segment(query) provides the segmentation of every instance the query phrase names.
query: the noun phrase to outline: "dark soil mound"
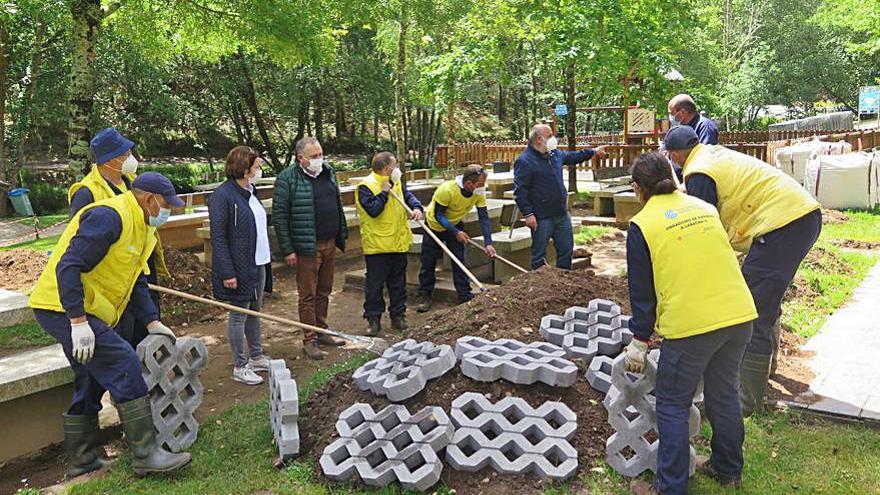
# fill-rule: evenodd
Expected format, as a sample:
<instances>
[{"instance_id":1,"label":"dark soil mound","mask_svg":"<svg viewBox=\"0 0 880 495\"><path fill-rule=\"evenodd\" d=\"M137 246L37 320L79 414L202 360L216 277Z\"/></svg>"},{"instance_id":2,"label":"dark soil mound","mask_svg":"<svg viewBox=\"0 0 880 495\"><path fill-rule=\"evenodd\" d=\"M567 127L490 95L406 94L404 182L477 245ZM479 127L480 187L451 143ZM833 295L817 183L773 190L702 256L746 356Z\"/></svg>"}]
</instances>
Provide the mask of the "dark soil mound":
<instances>
[{"instance_id":1,"label":"dark soil mound","mask_svg":"<svg viewBox=\"0 0 880 495\"><path fill-rule=\"evenodd\" d=\"M211 279L211 270L202 263L195 254L175 249L165 248L164 253L166 264L171 275L170 278L160 278L160 284L172 289L203 297L212 298ZM180 325L184 323L190 324L210 321L220 314L223 310L204 304L169 295L162 295L161 303L162 317L163 322L171 326Z\"/></svg>"}]
</instances>

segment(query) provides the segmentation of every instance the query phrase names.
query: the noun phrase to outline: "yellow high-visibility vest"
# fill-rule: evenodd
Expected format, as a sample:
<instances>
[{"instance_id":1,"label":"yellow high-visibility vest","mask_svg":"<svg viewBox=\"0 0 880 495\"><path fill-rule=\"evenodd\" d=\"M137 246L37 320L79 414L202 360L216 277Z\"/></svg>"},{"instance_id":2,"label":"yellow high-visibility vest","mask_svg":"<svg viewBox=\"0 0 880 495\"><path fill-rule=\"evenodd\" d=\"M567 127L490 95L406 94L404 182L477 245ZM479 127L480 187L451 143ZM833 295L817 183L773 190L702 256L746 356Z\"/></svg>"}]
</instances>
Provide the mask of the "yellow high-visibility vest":
<instances>
[{"instance_id":1,"label":"yellow high-visibility vest","mask_svg":"<svg viewBox=\"0 0 880 495\"><path fill-rule=\"evenodd\" d=\"M383 211L378 217L372 217L362 207L359 198L359 186L355 190L355 201L360 221L360 229L363 254L402 253L408 252L412 242L412 232L409 226L407 213L401 204L390 195ZM382 190L382 184L390 179L373 172L359 184L367 187L374 195L378 195ZM392 189L400 198L404 199L401 180L394 184Z\"/></svg>"}]
</instances>

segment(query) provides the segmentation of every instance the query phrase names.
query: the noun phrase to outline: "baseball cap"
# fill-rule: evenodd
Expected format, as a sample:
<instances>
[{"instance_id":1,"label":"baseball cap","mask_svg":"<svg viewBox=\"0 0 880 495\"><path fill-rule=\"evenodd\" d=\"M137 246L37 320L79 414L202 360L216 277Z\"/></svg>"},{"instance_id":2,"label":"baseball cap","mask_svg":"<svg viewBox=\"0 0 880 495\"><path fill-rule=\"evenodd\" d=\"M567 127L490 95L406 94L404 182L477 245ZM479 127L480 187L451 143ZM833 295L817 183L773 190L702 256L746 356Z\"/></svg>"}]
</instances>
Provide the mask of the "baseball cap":
<instances>
[{"instance_id":1,"label":"baseball cap","mask_svg":"<svg viewBox=\"0 0 880 495\"><path fill-rule=\"evenodd\" d=\"M146 172L136 177L132 184L132 187L147 192L157 194L163 197L170 206L181 207L185 205L184 201L180 199L177 195L173 185L165 176L155 172Z\"/></svg>"},{"instance_id":2,"label":"baseball cap","mask_svg":"<svg viewBox=\"0 0 880 495\"><path fill-rule=\"evenodd\" d=\"M664 148L670 151L674 151L692 148L699 143L699 139L696 134L693 128L685 125L679 125L673 127L667 131L664 141Z\"/></svg>"}]
</instances>

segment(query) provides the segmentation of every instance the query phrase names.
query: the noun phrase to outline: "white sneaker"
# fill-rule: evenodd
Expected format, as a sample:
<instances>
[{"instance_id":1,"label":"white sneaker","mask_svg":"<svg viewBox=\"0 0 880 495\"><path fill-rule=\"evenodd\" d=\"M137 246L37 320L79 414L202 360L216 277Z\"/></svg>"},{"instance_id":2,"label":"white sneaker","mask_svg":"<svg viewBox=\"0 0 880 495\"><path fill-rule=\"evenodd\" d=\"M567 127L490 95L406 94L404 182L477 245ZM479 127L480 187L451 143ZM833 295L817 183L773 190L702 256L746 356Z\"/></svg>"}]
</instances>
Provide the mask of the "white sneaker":
<instances>
[{"instance_id":1,"label":"white sneaker","mask_svg":"<svg viewBox=\"0 0 880 495\"><path fill-rule=\"evenodd\" d=\"M246 366L255 372L265 372L269 371L269 365L271 358L264 354L260 358L256 359L250 358Z\"/></svg>"},{"instance_id":2,"label":"white sneaker","mask_svg":"<svg viewBox=\"0 0 880 495\"><path fill-rule=\"evenodd\" d=\"M248 385L257 385L263 382L263 378L256 374L252 369L247 366L240 368L234 368L233 376L233 380Z\"/></svg>"}]
</instances>

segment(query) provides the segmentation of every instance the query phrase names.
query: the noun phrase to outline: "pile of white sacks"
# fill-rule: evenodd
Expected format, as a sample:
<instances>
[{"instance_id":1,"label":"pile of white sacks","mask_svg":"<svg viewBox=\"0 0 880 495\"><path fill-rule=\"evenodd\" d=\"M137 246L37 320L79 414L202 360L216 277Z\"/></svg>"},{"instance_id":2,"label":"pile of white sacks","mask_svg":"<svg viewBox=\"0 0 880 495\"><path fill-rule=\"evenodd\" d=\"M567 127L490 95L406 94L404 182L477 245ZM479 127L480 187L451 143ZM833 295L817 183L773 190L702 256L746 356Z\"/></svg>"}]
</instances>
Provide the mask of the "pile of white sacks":
<instances>
[{"instance_id":1,"label":"pile of white sacks","mask_svg":"<svg viewBox=\"0 0 880 495\"><path fill-rule=\"evenodd\" d=\"M825 207L837 209L858 208L871 209L880 202L880 154L875 151L867 152L853 152L850 144L842 141L834 143L821 141L817 138L810 141L778 149L776 153L776 167L788 174L804 186L807 191Z\"/></svg>"}]
</instances>

